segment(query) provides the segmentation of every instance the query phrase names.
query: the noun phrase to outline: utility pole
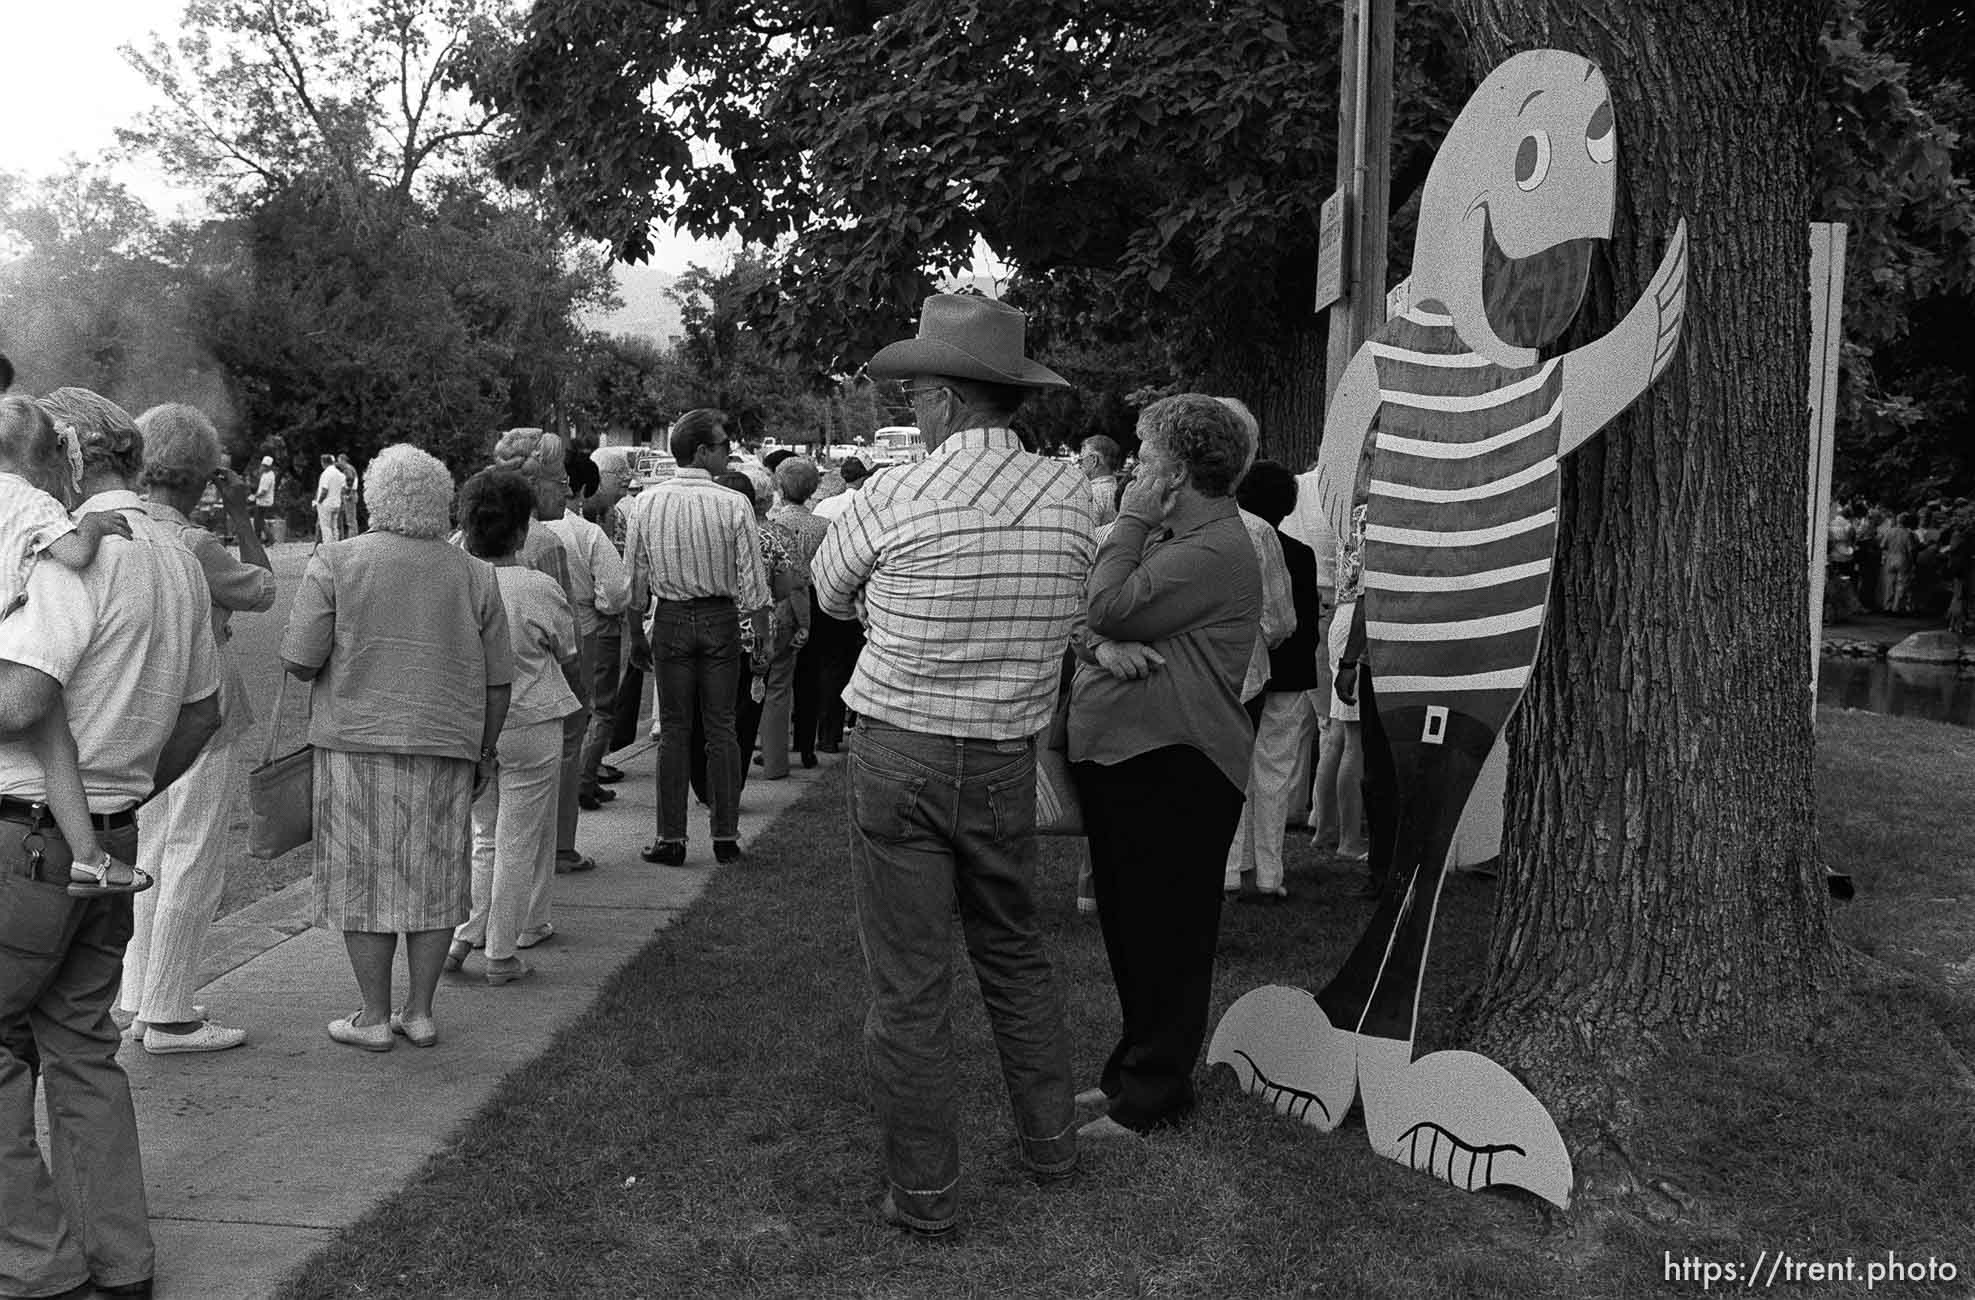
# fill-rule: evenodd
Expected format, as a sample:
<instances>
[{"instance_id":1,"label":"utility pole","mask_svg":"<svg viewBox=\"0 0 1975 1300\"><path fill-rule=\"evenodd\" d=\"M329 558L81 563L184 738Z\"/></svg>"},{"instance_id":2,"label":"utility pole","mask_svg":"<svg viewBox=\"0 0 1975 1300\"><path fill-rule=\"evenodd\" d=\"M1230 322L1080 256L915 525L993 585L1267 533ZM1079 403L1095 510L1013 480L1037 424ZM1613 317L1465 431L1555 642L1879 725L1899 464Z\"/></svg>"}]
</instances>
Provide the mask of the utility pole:
<instances>
[{"instance_id":1,"label":"utility pole","mask_svg":"<svg viewBox=\"0 0 1975 1300\"><path fill-rule=\"evenodd\" d=\"M1394 34L1393 0L1343 0L1344 18L1340 54L1339 119L1336 186L1343 203L1342 222L1334 237L1343 239L1341 295L1330 306L1325 392L1328 401L1356 349L1384 319L1390 168Z\"/></svg>"}]
</instances>

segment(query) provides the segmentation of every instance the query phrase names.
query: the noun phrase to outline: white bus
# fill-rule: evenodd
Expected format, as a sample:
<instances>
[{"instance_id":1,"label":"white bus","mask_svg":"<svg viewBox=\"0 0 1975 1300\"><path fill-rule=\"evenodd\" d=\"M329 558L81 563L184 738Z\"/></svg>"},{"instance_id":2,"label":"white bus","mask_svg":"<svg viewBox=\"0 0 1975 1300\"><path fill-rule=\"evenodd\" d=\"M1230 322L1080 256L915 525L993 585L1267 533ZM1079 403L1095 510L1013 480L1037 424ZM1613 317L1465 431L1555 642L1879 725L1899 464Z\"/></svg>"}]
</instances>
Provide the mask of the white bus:
<instances>
[{"instance_id":1,"label":"white bus","mask_svg":"<svg viewBox=\"0 0 1975 1300\"><path fill-rule=\"evenodd\" d=\"M919 430L916 426L888 426L877 429L874 434L872 450L886 463L899 464L916 462L925 458L928 453Z\"/></svg>"}]
</instances>

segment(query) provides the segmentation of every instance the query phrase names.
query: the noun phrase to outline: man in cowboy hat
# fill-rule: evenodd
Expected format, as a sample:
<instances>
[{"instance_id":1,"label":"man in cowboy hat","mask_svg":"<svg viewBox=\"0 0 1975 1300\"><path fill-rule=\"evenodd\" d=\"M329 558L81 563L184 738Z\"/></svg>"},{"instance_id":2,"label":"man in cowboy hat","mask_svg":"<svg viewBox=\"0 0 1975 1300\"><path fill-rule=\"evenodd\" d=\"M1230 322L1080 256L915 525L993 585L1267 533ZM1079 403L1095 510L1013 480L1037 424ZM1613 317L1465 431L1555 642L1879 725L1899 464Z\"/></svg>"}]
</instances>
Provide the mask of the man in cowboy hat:
<instances>
[{"instance_id":1,"label":"man in cowboy hat","mask_svg":"<svg viewBox=\"0 0 1975 1300\"><path fill-rule=\"evenodd\" d=\"M981 296L933 295L923 305L918 335L880 350L867 369L876 378L903 378L929 457L873 476L826 535L812 567L820 608L837 618L863 617L869 638L843 699L859 715L848 758L856 912L873 1000L866 1027L867 1057L890 1185L882 1213L893 1224L930 1236L955 1226L960 1161L948 1007L953 913L958 910L1010 1088L1022 1159L1039 1177L1065 1177L1076 1165L1074 1101L1063 1006L1035 921L1034 737L1049 724L1061 666L1095 548L1092 499L1076 466L1024 451L1009 421L1031 389L1068 386L1058 375L1024 356L1024 314Z\"/></svg>"}]
</instances>

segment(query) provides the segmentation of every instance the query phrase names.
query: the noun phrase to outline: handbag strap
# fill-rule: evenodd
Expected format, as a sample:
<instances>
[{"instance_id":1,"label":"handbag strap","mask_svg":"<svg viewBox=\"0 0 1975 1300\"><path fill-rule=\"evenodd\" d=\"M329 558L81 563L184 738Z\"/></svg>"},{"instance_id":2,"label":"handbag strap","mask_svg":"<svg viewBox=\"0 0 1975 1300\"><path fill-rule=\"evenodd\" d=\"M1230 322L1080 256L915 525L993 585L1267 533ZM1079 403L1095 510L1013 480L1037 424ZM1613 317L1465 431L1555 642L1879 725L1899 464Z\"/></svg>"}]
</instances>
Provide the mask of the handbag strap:
<instances>
[{"instance_id":1,"label":"handbag strap","mask_svg":"<svg viewBox=\"0 0 1975 1300\"><path fill-rule=\"evenodd\" d=\"M291 675L283 665L279 671L279 680L273 715L269 720L268 737L262 764L273 761L277 751L278 741L285 705L285 697ZM308 699L308 712L311 717L313 694L311 689Z\"/></svg>"}]
</instances>

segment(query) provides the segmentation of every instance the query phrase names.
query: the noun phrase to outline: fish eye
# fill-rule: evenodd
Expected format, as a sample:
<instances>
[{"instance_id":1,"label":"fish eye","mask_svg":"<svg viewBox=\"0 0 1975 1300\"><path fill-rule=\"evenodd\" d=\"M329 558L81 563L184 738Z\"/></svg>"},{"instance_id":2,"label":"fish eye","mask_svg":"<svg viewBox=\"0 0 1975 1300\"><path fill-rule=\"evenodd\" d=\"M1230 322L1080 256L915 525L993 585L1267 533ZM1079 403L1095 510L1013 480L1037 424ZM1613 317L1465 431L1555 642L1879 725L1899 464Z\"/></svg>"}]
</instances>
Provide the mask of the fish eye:
<instances>
[{"instance_id":1,"label":"fish eye","mask_svg":"<svg viewBox=\"0 0 1975 1300\"><path fill-rule=\"evenodd\" d=\"M1547 133L1541 129L1533 131L1523 138L1516 154L1515 177L1519 188L1525 191L1532 191L1542 184L1548 173L1551 157L1551 145Z\"/></svg>"},{"instance_id":2,"label":"fish eye","mask_svg":"<svg viewBox=\"0 0 1975 1300\"><path fill-rule=\"evenodd\" d=\"M1586 148L1589 156L1594 162L1605 164L1611 163L1615 156L1615 124L1611 106L1608 100L1595 111L1587 128Z\"/></svg>"}]
</instances>

